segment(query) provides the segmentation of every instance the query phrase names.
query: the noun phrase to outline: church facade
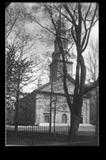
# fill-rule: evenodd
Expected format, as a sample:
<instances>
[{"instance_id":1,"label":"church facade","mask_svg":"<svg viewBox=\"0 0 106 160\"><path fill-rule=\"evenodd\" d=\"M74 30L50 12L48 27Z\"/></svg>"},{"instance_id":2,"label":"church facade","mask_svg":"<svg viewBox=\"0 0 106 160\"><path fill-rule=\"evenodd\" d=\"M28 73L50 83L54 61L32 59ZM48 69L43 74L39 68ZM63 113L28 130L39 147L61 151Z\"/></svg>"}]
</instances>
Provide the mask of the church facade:
<instances>
[{"instance_id":1,"label":"church facade","mask_svg":"<svg viewBox=\"0 0 106 160\"><path fill-rule=\"evenodd\" d=\"M61 77L54 82L53 83L53 90L54 88L52 95L52 100L51 97L51 85L49 84L48 83L46 87L46 85L41 88L37 91L36 92L36 100L35 104L36 108L35 113L35 123L39 123L37 124L44 123L49 123L50 119L50 101L52 101L51 110L51 121L54 125L54 123L59 124L65 124L69 125L70 123L70 118L71 114L68 106L67 103L63 88L62 79ZM84 124L89 124L90 122L90 101L88 97L86 95L83 100L82 115L81 120L80 122ZM68 88L70 95L70 97L73 101L73 95L74 85L67 75L67 82Z\"/></svg>"},{"instance_id":2,"label":"church facade","mask_svg":"<svg viewBox=\"0 0 106 160\"><path fill-rule=\"evenodd\" d=\"M63 87L63 63L60 50L59 49L57 41L57 37L54 42L54 51L52 55L52 61L50 65L50 81L44 85L35 90L22 99L21 99L19 103L18 114L18 124L30 125L33 124L33 125L38 124L47 124L51 121L52 124L65 124L69 125L70 124L70 120L71 114L69 108L67 104L66 98ZM73 102L73 98L75 83L75 81L73 77L73 63L72 61L68 61L69 58L65 57L66 58L67 74L66 76L67 80L67 85L70 98ZM90 99L86 94L83 99L82 115L81 118L80 123L87 124L91 123L90 122ZM68 43L67 43L64 38L63 43L64 52L65 51L67 51ZM60 24L59 20L57 24L58 30L60 30Z\"/></svg>"},{"instance_id":3,"label":"church facade","mask_svg":"<svg viewBox=\"0 0 106 160\"><path fill-rule=\"evenodd\" d=\"M69 125L70 123L70 118L71 114L68 106L67 103L63 88L62 77L58 77L54 82L53 80L52 88L53 86L53 90L51 93L51 84L50 82L42 86L36 90L29 94L27 96L20 100L19 105L18 114L18 122L20 125L23 124L29 125L34 124L32 125L39 124L40 125L47 124L45 125L49 124L50 120L50 116L51 118L51 123L54 124L65 124ZM90 101L89 97L85 96L83 100L82 115L80 123L87 124L91 123L90 122ZM70 97L73 101L73 99L74 81L67 74L67 84L70 96ZM50 114L51 112L51 116Z\"/></svg>"},{"instance_id":4,"label":"church facade","mask_svg":"<svg viewBox=\"0 0 106 160\"><path fill-rule=\"evenodd\" d=\"M55 46L54 52L52 55L52 61L50 65L50 82L49 82L35 90L22 99L21 99L19 103L19 107L18 112L19 112L18 117L18 123L21 124L31 125L32 124L49 124L51 118L51 123L54 124L65 124L69 125L70 123L70 118L71 114L68 106L67 103L63 87L63 75L62 70L63 64L60 52L57 44L55 39L54 47ZM73 77L73 62L68 61L66 62L67 68L67 82L68 90L71 100L73 100L74 86L75 81ZM88 96L86 94L83 99L82 115L80 123L87 124L91 123L90 122L90 100Z\"/></svg>"}]
</instances>

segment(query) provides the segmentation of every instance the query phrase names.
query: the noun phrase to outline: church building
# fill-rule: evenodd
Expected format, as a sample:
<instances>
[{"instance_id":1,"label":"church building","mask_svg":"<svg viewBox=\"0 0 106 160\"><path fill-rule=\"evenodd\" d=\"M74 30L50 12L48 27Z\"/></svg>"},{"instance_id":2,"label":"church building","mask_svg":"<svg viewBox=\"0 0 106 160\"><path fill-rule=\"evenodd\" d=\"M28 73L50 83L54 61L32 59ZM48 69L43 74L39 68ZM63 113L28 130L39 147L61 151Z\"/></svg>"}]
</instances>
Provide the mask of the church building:
<instances>
[{"instance_id":1,"label":"church building","mask_svg":"<svg viewBox=\"0 0 106 160\"><path fill-rule=\"evenodd\" d=\"M69 125L70 123L70 118L71 114L67 104L65 95L63 87L63 82L62 77L63 79L62 66L63 64L60 52L56 42L56 39L54 44L55 48L55 49L52 55L52 61L50 65L50 82L47 83L38 88L28 95L20 100L18 112L19 112L18 117L18 123L21 124L29 124L27 125L34 124L49 124L50 120L50 116L51 118L51 123L54 124L65 124ZM73 62L69 61L69 63L67 60L67 84L70 97L73 101L74 85L75 81L73 77ZM90 123L90 101L89 97L85 95L84 97L82 110L82 114L81 123L88 124Z\"/></svg>"},{"instance_id":2,"label":"church building","mask_svg":"<svg viewBox=\"0 0 106 160\"><path fill-rule=\"evenodd\" d=\"M44 85L43 85L32 92L25 97L21 99L19 103L18 114L18 124L30 125L33 124L33 125L38 124L47 124L51 121L52 124L65 124L69 125L70 123L70 118L71 114L68 106L67 103L63 87L63 72L62 74L63 63L61 55L56 38L54 42L54 51L52 55L52 61L50 65L50 81ZM75 81L73 77L73 63L74 62L66 60L67 72L67 82L68 90L71 100L73 100L73 96L74 90ZM86 94L83 99L82 116L80 123L87 124L91 123L90 122L90 100L89 98ZM64 50L67 50L67 45L68 47L67 41L64 41L63 46Z\"/></svg>"}]
</instances>

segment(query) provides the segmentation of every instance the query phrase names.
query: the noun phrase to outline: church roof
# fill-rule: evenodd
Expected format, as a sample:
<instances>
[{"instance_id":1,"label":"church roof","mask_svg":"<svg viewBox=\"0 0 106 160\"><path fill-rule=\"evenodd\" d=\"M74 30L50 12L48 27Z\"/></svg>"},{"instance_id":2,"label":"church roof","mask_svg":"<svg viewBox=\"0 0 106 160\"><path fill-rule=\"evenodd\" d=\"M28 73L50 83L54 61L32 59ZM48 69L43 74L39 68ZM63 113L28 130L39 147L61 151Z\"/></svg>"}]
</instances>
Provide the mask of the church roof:
<instances>
[{"instance_id":1,"label":"church roof","mask_svg":"<svg viewBox=\"0 0 106 160\"><path fill-rule=\"evenodd\" d=\"M63 75L62 75L58 77L57 77L55 81L53 81L53 86L54 90L53 94L58 94L56 95L64 96L65 95L63 87L63 84L61 80L62 80ZM49 82L45 84L33 91L32 94L35 93L33 94L39 93L50 94L51 92L51 82ZM67 72L66 78L67 76L67 82L69 94L71 96L73 96L74 92L74 89L75 79L73 79ZM85 99L86 98L90 96L87 94L84 95Z\"/></svg>"},{"instance_id":2,"label":"church roof","mask_svg":"<svg viewBox=\"0 0 106 160\"><path fill-rule=\"evenodd\" d=\"M49 82L36 89L32 92L28 94L24 97L22 99L26 98L27 96L31 96L31 98L33 94L33 96L38 93L39 95L39 93L44 94L48 94L48 96L51 92L51 84L50 86L51 82ZM54 92L53 94L56 94L61 96L65 96L64 89L63 88L63 84L61 83L62 81L59 80L63 80L62 79L63 75L62 75L58 77L57 77L55 81L53 81L54 85L52 86L56 86L57 82L59 85L58 86L60 87L59 90L57 86L57 88ZM70 96L74 96L73 95L75 81L68 73L66 76L68 81L67 81L69 85L68 88ZM87 94L84 96L85 98L89 97ZM59 81L61 82L59 84Z\"/></svg>"},{"instance_id":3,"label":"church roof","mask_svg":"<svg viewBox=\"0 0 106 160\"><path fill-rule=\"evenodd\" d=\"M42 93L42 89L43 89L51 84L51 82L49 82L45 84L33 91L34 92L41 91ZM75 81L67 72L66 78L67 76L68 81L70 81L74 86ZM52 82L54 83L60 80L63 76L62 74L61 76L57 77L55 81Z\"/></svg>"},{"instance_id":4,"label":"church roof","mask_svg":"<svg viewBox=\"0 0 106 160\"><path fill-rule=\"evenodd\" d=\"M32 96L30 95L35 95L37 93L49 93L51 92L46 92L46 88L50 86L51 82L49 82L45 84L40 87L39 87L30 93L27 94L27 95L20 99L21 100L26 98L27 97ZM74 87L74 85L75 81L68 73L67 76L68 81L72 83ZM60 76L55 79L55 81L52 81L55 83L59 81L63 76L63 75ZM57 92L59 93L56 94L63 95L64 97L64 93Z\"/></svg>"}]
</instances>

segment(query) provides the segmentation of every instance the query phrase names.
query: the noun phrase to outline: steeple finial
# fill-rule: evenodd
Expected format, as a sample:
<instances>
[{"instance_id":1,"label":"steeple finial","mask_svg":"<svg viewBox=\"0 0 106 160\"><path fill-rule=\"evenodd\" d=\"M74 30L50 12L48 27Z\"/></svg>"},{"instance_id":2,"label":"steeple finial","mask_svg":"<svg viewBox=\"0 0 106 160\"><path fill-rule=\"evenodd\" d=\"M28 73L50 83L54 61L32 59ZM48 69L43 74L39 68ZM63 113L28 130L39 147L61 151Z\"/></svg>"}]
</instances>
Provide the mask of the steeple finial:
<instances>
[{"instance_id":1,"label":"steeple finial","mask_svg":"<svg viewBox=\"0 0 106 160\"><path fill-rule=\"evenodd\" d=\"M58 35L61 35L61 6L59 6L60 10L59 15L59 17L57 21L57 31Z\"/></svg>"}]
</instances>

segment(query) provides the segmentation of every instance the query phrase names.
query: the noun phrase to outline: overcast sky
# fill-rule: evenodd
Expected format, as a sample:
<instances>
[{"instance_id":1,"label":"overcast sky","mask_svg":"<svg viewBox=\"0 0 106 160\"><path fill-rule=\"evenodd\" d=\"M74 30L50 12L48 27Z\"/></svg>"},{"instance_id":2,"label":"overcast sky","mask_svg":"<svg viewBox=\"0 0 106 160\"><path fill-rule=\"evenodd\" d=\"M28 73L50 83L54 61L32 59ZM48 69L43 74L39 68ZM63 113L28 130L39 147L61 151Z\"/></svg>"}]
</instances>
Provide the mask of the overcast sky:
<instances>
[{"instance_id":1,"label":"overcast sky","mask_svg":"<svg viewBox=\"0 0 106 160\"><path fill-rule=\"evenodd\" d=\"M33 58L33 54L39 54L42 59L43 59L42 56L42 55L45 54L43 53L48 51L52 53L54 49L54 48L52 45L50 48L46 46L46 44L39 43L41 42L39 41L37 42L36 43L35 48L36 49L31 50L31 53ZM97 40L98 42L98 35L99 33L98 28L98 24L95 24L95 25L92 29L89 42L90 43L91 40L95 41L94 42L95 44ZM25 86L24 91L29 91L30 92L35 88L36 88L35 82L34 84L29 84L26 88ZM89 46L90 48L89 44L87 48L85 52L84 54L83 52L83 56L86 57L89 50ZM43 77L43 83L45 83L49 80L46 75L44 79ZM73 71L75 75L75 64L77 63L74 63ZM29 30L30 27L29 26L28 29ZM32 25L31 27L32 28ZM34 51L35 50L35 53Z\"/></svg>"},{"instance_id":2,"label":"overcast sky","mask_svg":"<svg viewBox=\"0 0 106 160\"><path fill-rule=\"evenodd\" d=\"M45 32L42 32L41 31L42 28L37 24L35 23L26 22L25 24L25 28L26 32L32 35L34 35L40 37L41 35L41 39L42 41L42 36L43 36L45 40L46 38L45 42L43 42L38 39L35 40L35 43L33 47L31 48L33 49L28 50L28 56L32 57L32 59L36 58L36 55L38 55L44 64L45 62L46 64L45 58L44 60L44 55L46 52L50 52L51 54L49 55L52 55L52 53L54 50L54 45L53 43L48 45L46 42L46 40L49 40L50 33L48 37L47 38L47 34L45 34ZM97 22L93 28L92 28L89 41L87 48L83 54L84 57L86 57L89 50L89 45L91 40L95 41L94 42L94 44L97 40L98 42L99 34L99 26ZM34 84L30 84L26 87L25 87L24 91L28 91L30 92L36 87L35 82ZM25 6L26 4L29 10L31 9L29 8L36 4L34 3L25 3ZM47 19L43 18L41 22L42 22L43 25L46 25L48 23ZM48 81L47 77L43 79L45 84L47 80ZM74 70L73 71L75 75L75 64L74 66ZM48 32L46 30L46 32L46 33Z\"/></svg>"}]
</instances>

